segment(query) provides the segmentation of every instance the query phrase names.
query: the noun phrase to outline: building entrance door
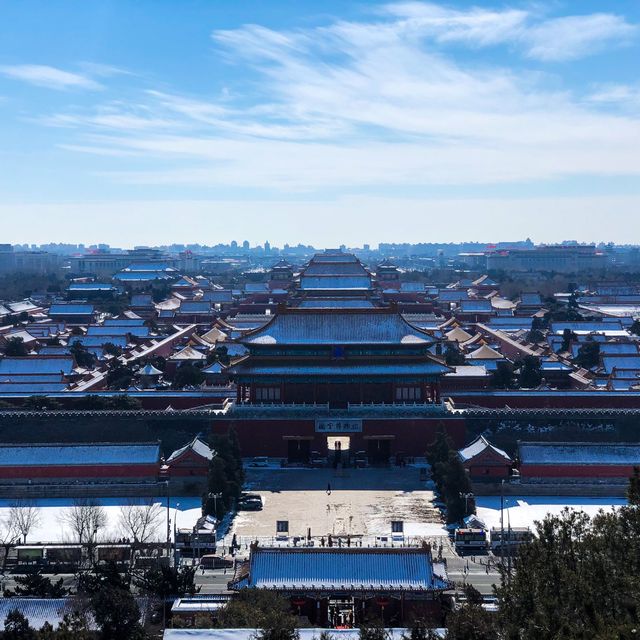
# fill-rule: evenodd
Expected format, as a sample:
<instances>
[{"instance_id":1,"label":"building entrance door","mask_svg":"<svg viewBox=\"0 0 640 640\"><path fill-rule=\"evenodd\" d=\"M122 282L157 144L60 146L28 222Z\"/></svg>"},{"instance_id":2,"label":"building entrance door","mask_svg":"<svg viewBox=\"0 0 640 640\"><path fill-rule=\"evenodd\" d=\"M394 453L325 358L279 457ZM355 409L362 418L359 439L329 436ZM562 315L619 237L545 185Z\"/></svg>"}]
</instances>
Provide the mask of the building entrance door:
<instances>
[{"instance_id":1,"label":"building entrance door","mask_svg":"<svg viewBox=\"0 0 640 640\"><path fill-rule=\"evenodd\" d=\"M391 439L387 438L372 438L368 440L368 453L369 463L373 465L388 465L391 454Z\"/></svg>"},{"instance_id":2,"label":"building entrance door","mask_svg":"<svg viewBox=\"0 0 640 640\"><path fill-rule=\"evenodd\" d=\"M310 459L310 453L311 441L307 439L290 439L287 441L288 453L287 458L289 463L294 463L307 464Z\"/></svg>"},{"instance_id":3,"label":"building entrance door","mask_svg":"<svg viewBox=\"0 0 640 640\"><path fill-rule=\"evenodd\" d=\"M348 465L349 461L350 447L350 436L328 436L327 438L328 458L329 464L335 468L340 464L344 467Z\"/></svg>"},{"instance_id":4,"label":"building entrance door","mask_svg":"<svg viewBox=\"0 0 640 640\"><path fill-rule=\"evenodd\" d=\"M341 598L329 598L328 603L328 620L329 626L338 629L346 629L353 628L355 621L354 599L351 597L343 597Z\"/></svg>"}]
</instances>

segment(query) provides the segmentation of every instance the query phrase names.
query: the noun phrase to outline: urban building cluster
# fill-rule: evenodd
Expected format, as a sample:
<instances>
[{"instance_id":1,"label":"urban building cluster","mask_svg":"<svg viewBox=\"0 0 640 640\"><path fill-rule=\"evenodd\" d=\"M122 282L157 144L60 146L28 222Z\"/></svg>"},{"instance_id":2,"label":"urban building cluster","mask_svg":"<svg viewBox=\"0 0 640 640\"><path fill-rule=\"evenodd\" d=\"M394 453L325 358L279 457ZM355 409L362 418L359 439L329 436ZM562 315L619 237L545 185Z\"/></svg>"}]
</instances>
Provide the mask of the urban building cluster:
<instances>
[{"instance_id":1,"label":"urban building cluster","mask_svg":"<svg viewBox=\"0 0 640 640\"><path fill-rule=\"evenodd\" d=\"M439 246L429 258L390 245L361 251L232 247L230 251L137 249L127 253L100 249L77 256L49 250L4 250L1 270L54 273L54 285L0 302L0 498L27 498L147 496L169 501L169 496L204 496L204 504L218 496L206 491L218 452L212 442L233 433L243 458L256 467L348 469L419 466L442 438L452 447L471 488L459 496L572 493L578 495L623 495L629 478L640 463L640 284L617 275L638 265L637 248L578 246L537 247L523 243L450 253ZM347 530L289 536L288 521L273 521L275 545L246 544L244 559L235 558L222 594L180 599L174 604L174 619L190 625L200 613L215 617L231 598L247 589L270 590L287 599L298 614L317 627L353 627L371 613L403 625L417 608L436 621L442 619L442 595L452 589L451 564L426 536L417 544L407 544L400 518L371 543ZM211 544L206 523L199 519L186 539L195 554L192 533ZM261 497L247 495L244 504L262 509ZM459 537L478 535L473 520ZM158 549L169 562L172 550Z\"/></svg>"},{"instance_id":2,"label":"urban building cluster","mask_svg":"<svg viewBox=\"0 0 640 640\"><path fill-rule=\"evenodd\" d=\"M442 424L459 447L475 432L478 411L496 422L507 419L540 420L538 413L557 411L549 420L593 421L596 412L616 412L614 423L621 424L623 412L640 410L640 286L604 280L579 281L549 296L525 289L510 297L501 293L502 283L485 273L465 270L449 282L425 282L424 273L403 270L389 257L368 266L353 253L329 249L296 264L281 257L256 275L253 270L229 281L188 272L161 255L134 262L111 260L109 277L96 273L89 276L71 273L62 292L35 292L23 300L3 300L0 306L0 398L5 408L92 409L163 411L210 409L209 429L221 433L235 427L245 456L264 455L304 463L327 455L327 438L336 433L347 434L349 456L383 460L425 450ZM504 440L496 426L484 430Z\"/></svg>"}]
</instances>

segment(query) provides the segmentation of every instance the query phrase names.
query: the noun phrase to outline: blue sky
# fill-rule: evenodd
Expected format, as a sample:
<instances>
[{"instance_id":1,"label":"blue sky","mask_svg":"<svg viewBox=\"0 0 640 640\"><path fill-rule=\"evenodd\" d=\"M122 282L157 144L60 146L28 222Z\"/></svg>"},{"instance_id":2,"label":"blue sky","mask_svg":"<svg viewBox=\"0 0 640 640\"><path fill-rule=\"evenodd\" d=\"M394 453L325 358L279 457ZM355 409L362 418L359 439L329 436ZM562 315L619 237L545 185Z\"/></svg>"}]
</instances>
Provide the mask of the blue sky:
<instances>
[{"instance_id":1,"label":"blue sky","mask_svg":"<svg viewBox=\"0 0 640 640\"><path fill-rule=\"evenodd\" d=\"M3 242L106 242L120 246L174 242L214 243L234 239L260 243L306 242L321 246L387 241L484 241L530 237L539 243L570 239L640 244L640 4L635 0L614 2L452 3L393 2L121 0L0 2L0 212Z\"/></svg>"}]
</instances>

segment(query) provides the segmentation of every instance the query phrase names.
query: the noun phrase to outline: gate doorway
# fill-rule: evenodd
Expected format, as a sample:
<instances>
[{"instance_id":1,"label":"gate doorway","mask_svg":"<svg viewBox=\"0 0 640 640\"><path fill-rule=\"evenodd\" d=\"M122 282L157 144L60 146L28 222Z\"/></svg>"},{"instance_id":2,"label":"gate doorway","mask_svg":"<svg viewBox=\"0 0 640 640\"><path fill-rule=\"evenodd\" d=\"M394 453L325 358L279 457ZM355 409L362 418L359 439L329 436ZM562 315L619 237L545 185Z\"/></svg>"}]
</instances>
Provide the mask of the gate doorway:
<instances>
[{"instance_id":1,"label":"gate doorway","mask_svg":"<svg viewBox=\"0 0 640 640\"><path fill-rule=\"evenodd\" d=\"M391 438L370 438L368 441L368 452L369 464L374 465L388 465L391 455Z\"/></svg>"},{"instance_id":2,"label":"gate doorway","mask_svg":"<svg viewBox=\"0 0 640 640\"><path fill-rule=\"evenodd\" d=\"M328 599L328 622L330 627L337 629L346 629L353 628L355 623L355 610L354 599L351 597L346 597L340 598L337 597Z\"/></svg>"},{"instance_id":3,"label":"gate doorway","mask_svg":"<svg viewBox=\"0 0 640 640\"><path fill-rule=\"evenodd\" d=\"M350 446L350 436L328 436L327 440L328 456L329 464L335 468L340 464L342 467L347 466L349 462Z\"/></svg>"},{"instance_id":4,"label":"gate doorway","mask_svg":"<svg viewBox=\"0 0 640 640\"><path fill-rule=\"evenodd\" d=\"M296 464L306 464L310 461L311 441L308 439L292 439L287 439L287 459L289 463Z\"/></svg>"}]
</instances>

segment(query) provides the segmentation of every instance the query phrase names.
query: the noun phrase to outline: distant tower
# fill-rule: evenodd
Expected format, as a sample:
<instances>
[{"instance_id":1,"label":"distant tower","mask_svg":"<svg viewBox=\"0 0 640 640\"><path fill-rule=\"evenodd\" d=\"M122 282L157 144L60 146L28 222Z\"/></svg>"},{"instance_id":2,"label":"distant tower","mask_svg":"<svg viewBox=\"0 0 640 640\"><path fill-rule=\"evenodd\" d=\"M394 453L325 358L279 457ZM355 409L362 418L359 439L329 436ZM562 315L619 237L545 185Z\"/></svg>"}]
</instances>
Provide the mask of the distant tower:
<instances>
[{"instance_id":1,"label":"distant tower","mask_svg":"<svg viewBox=\"0 0 640 640\"><path fill-rule=\"evenodd\" d=\"M265 253L270 253L271 249L271 247L269 241L265 241L264 245L264 249Z\"/></svg>"},{"instance_id":2,"label":"distant tower","mask_svg":"<svg viewBox=\"0 0 640 640\"><path fill-rule=\"evenodd\" d=\"M245 240L242 245L243 249L245 250L249 250L250 246L249 241Z\"/></svg>"}]
</instances>

